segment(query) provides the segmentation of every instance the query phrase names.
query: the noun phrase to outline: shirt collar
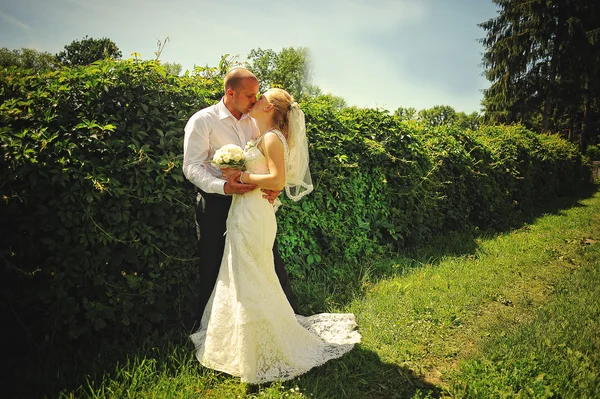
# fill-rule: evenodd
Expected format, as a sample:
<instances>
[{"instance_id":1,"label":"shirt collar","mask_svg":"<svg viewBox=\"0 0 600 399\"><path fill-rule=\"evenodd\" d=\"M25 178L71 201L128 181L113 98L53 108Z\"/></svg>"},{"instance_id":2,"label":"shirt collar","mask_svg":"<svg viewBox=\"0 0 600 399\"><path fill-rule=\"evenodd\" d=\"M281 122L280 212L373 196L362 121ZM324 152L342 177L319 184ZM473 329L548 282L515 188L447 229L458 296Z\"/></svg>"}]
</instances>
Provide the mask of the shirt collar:
<instances>
[{"instance_id":1,"label":"shirt collar","mask_svg":"<svg viewBox=\"0 0 600 399\"><path fill-rule=\"evenodd\" d=\"M232 114L226 106L225 106L223 97L222 97L217 106L217 110L219 117L220 120L226 119L230 117L237 122L238 120ZM247 114L242 114L242 116L239 121L241 121L245 119L251 117Z\"/></svg>"}]
</instances>

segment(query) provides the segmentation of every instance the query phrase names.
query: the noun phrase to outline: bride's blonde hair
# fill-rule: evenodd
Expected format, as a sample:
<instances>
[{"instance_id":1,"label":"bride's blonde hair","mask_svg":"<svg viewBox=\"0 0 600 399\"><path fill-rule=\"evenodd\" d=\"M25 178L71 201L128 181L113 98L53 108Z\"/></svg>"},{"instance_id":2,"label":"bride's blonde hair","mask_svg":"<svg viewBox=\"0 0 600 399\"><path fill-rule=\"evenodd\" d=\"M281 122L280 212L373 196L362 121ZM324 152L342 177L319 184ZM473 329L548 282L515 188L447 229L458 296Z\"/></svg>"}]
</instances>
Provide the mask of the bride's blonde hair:
<instances>
[{"instance_id":1,"label":"bride's blonde hair","mask_svg":"<svg viewBox=\"0 0 600 399\"><path fill-rule=\"evenodd\" d=\"M288 135L289 113L291 105L294 101L293 97L285 90L278 88L273 88L264 93L270 104L272 104L274 108L273 118L273 122L277 127L285 136L287 139Z\"/></svg>"}]
</instances>

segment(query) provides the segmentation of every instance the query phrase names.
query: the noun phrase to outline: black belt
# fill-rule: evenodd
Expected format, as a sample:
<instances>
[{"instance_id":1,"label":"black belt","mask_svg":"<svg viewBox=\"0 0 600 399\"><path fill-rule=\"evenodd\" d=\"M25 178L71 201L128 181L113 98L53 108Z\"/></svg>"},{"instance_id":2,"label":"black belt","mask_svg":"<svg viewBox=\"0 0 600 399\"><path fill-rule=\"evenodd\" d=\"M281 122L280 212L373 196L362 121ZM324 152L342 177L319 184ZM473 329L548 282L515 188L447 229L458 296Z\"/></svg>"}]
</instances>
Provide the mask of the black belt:
<instances>
[{"instance_id":1,"label":"black belt","mask_svg":"<svg viewBox=\"0 0 600 399\"><path fill-rule=\"evenodd\" d=\"M228 195L224 195L216 193L208 193L198 188L197 190L199 194L206 198L207 197L213 197L217 199L231 199L232 197Z\"/></svg>"}]
</instances>

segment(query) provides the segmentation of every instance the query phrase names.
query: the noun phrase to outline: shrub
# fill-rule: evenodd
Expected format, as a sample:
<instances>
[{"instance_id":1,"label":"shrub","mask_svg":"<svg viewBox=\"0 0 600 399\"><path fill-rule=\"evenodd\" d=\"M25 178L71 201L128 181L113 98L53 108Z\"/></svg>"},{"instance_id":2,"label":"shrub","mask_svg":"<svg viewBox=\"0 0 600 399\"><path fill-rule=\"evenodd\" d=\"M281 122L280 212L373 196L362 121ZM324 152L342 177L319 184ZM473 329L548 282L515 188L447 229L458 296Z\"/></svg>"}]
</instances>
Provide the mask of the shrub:
<instances>
[{"instance_id":1,"label":"shrub","mask_svg":"<svg viewBox=\"0 0 600 399\"><path fill-rule=\"evenodd\" d=\"M1 253L6 262L3 296L30 316L28 322L52 333L67 333L72 338L102 330L109 325L115 334L132 334L140 330L149 330L152 324L173 317L186 299L192 298L197 278L195 267L195 234L192 223L194 190L182 175L182 126L193 111L207 105L201 85L167 75L155 63L100 62L90 66L32 75L13 68L0 71L2 102L0 107L2 156Z\"/></svg>"},{"instance_id":2,"label":"shrub","mask_svg":"<svg viewBox=\"0 0 600 399\"><path fill-rule=\"evenodd\" d=\"M193 112L218 100L221 88L217 77L173 76L154 62L100 61L89 66L38 73L15 68L0 69L0 143L2 150L0 177L0 255L3 259L2 302L35 335L82 337L132 335L181 318L198 318L193 307L198 280L194 220L195 189L181 175L183 127ZM520 126L484 127L475 132L454 126L434 126L402 121L381 110L338 107L319 98L302 103L306 116L314 192L297 204L285 199L278 214L280 251L292 275L299 278L320 267L332 278L357 275L352 268L388 251L424 242L436 234L473 226L486 229L504 228L514 222L516 213L569 190L586 179L576 147L556 136L538 135Z\"/></svg>"}]
</instances>

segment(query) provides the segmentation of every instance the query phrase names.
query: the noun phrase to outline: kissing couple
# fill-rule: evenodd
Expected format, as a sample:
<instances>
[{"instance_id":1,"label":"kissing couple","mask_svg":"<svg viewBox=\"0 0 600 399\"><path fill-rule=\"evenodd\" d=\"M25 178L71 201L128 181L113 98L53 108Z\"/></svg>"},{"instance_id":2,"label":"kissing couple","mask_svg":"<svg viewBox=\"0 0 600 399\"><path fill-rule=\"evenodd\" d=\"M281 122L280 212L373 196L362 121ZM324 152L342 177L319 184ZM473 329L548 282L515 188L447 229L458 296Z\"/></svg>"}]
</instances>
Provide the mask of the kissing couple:
<instances>
[{"instance_id":1,"label":"kissing couple","mask_svg":"<svg viewBox=\"0 0 600 399\"><path fill-rule=\"evenodd\" d=\"M275 87L259 95L259 81L251 71L240 67L230 71L224 78L224 95L218 103L197 112L190 118L185 127L183 171L186 176L198 189L200 195L195 215L199 232L200 314L200 326L190 337L195 346L197 359L206 367L240 377L242 382L253 384L289 380L350 351L361 338L353 314L323 313L305 317L298 314L296 303L276 242L276 213L279 193L283 190L290 200L298 201L313 190L309 166L309 155L304 114L289 92ZM233 143L245 149L245 171L229 168L220 169L208 162L220 147Z\"/></svg>"}]
</instances>

